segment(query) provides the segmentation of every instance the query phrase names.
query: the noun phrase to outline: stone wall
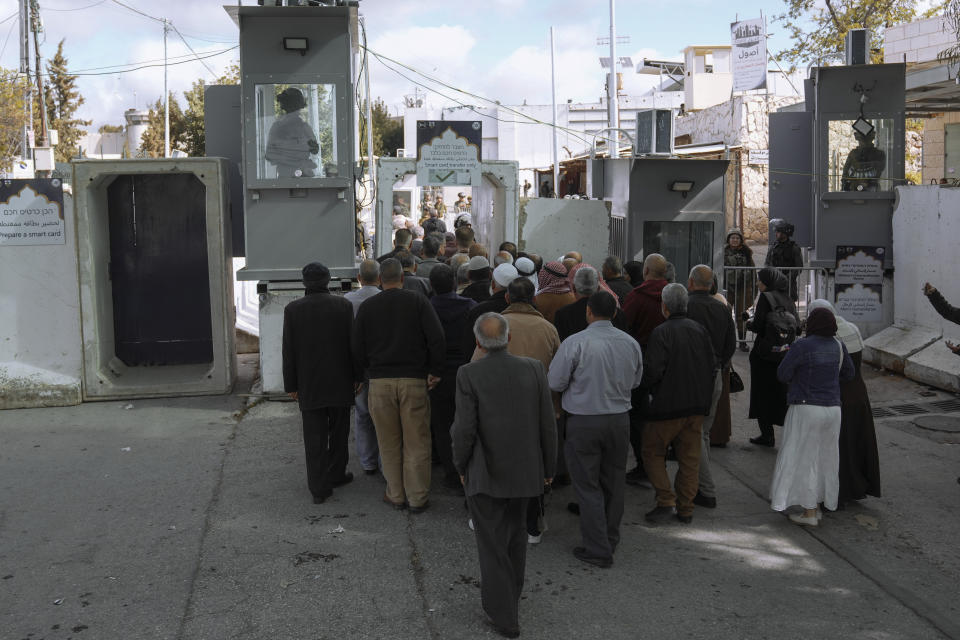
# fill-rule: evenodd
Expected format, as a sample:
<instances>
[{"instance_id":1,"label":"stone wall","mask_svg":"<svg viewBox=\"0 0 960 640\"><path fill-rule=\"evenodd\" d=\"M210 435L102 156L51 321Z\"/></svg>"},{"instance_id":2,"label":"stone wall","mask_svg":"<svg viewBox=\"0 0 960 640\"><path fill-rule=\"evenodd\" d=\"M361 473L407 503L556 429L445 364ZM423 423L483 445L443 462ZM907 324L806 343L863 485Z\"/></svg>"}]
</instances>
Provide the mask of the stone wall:
<instances>
[{"instance_id":1,"label":"stone wall","mask_svg":"<svg viewBox=\"0 0 960 640\"><path fill-rule=\"evenodd\" d=\"M737 169L740 168L743 193L742 213L744 232L748 240L759 242L767 242L769 213L768 170L767 165L749 165L749 150L763 150L769 148L769 113L801 101L799 97L750 96L736 96L722 104L678 117L675 126L677 136L689 135L693 144L721 142L732 148L741 147L741 153L731 153L732 169L728 174L727 195L727 221L732 224L739 219L740 202L737 196Z\"/></svg>"},{"instance_id":2,"label":"stone wall","mask_svg":"<svg viewBox=\"0 0 960 640\"><path fill-rule=\"evenodd\" d=\"M884 41L883 50L885 63L918 63L936 60L938 54L956 42L956 36L949 31L948 25L944 17L939 16L931 18L887 28L884 33Z\"/></svg>"},{"instance_id":3,"label":"stone wall","mask_svg":"<svg viewBox=\"0 0 960 640\"><path fill-rule=\"evenodd\" d=\"M944 124L951 124L960 123L960 112L950 112L938 117L926 120L924 124L922 164L922 178L924 184L929 184L931 180L938 180L945 177L949 179L960 178L960 175L945 175L944 155L945 151L944 142Z\"/></svg>"}]
</instances>

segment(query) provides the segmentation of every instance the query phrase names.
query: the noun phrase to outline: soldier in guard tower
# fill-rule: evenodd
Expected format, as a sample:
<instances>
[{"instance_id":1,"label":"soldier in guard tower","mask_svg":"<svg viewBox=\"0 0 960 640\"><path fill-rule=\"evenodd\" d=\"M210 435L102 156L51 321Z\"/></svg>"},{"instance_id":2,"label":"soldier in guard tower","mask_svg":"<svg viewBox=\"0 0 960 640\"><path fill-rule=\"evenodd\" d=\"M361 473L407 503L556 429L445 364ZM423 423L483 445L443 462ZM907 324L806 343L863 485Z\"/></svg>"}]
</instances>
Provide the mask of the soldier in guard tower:
<instances>
[{"instance_id":1,"label":"soldier in guard tower","mask_svg":"<svg viewBox=\"0 0 960 640\"><path fill-rule=\"evenodd\" d=\"M858 146L850 151L848 155L842 171L842 191L879 191L879 178L883 173L886 162L885 152L875 146L876 129L871 126L869 132L865 134L856 129L854 133Z\"/></svg>"},{"instance_id":2,"label":"soldier in guard tower","mask_svg":"<svg viewBox=\"0 0 960 640\"><path fill-rule=\"evenodd\" d=\"M265 158L277 167L278 177L313 177L318 164L309 156L319 154L320 147L313 130L301 117L299 112L306 107L306 101L300 89L290 87L278 94L277 103L284 114L274 122L269 131Z\"/></svg>"}]
</instances>

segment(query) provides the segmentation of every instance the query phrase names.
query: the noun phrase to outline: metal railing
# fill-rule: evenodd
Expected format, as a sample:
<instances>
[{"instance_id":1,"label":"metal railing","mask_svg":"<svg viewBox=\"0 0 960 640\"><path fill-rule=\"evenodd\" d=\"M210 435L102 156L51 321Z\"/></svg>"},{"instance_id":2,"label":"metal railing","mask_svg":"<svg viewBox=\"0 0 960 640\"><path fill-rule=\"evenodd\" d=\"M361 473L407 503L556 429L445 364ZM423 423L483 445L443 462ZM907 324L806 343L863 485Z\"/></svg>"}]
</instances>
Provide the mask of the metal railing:
<instances>
[{"instance_id":1,"label":"metal railing","mask_svg":"<svg viewBox=\"0 0 960 640\"><path fill-rule=\"evenodd\" d=\"M737 328L738 340L750 343L755 335L745 329L744 313L752 314L760 293L757 275L764 266L742 267L723 266L719 274L719 290L726 298L732 309ZM777 267L788 279L788 292L795 302L802 323L808 314L809 303L818 298L828 298L828 273L826 269L817 267Z\"/></svg>"}]
</instances>

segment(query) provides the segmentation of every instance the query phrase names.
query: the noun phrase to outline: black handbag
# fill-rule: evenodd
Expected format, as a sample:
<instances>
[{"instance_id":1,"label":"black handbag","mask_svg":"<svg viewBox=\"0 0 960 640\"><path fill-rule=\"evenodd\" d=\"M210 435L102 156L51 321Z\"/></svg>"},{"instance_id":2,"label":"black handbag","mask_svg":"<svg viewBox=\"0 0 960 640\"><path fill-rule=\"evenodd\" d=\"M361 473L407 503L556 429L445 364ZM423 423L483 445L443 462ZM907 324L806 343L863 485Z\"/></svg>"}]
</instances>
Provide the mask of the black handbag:
<instances>
[{"instance_id":1,"label":"black handbag","mask_svg":"<svg viewBox=\"0 0 960 640\"><path fill-rule=\"evenodd\" d=\"M744 391L745 387L744 383L741 377L734 369L732 365L731 365L729 373L730 381L730 393L736 393Z\"/></svg>"}]
</instances>

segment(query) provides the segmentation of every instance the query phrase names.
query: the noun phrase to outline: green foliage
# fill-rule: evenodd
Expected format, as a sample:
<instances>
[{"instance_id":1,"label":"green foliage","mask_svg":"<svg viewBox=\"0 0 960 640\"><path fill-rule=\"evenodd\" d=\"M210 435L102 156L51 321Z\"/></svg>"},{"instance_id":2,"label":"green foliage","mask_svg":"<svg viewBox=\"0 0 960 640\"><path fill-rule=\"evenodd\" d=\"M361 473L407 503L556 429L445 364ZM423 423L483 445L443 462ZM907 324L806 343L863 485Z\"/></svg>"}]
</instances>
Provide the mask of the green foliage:
<instances>
[{"instance_id":1,"label":"green foliage","mask_svg":"<svg viewBox=\"0 0 960 640\"><path fill-rule=\"evenodd\" d=\"M941 52L938 56L938 61L954 63L960 61L960 0L947 0L942 6L944 16L948 32L953 34L955 39L953 45Z\"/></svg>"},{"instance_id":2,"label":"green foliage","mask_svg":"<svg viewBox=\"0 0 960 640\"><path fill-rule=\"evenodd\" d=\"M403 119L391 119L385 102L381 98L377 98L372 105L371 112L374 155L381 157L395 157L397 149L403 146Z\"/></svg>"},{"instance_id":3,"label":"green foliage","mask_svg":"<svg viewBox=\"0 0 960 640\"><path fill-rule=\"evenodd\" d=\"M192 157L205 157L204 99L204 85L201 79L193 83L192 88L184 93L186 99L187 107L184 117L184 135L187 154Z\"/></svg>"},{"instance_id":4,"label":"green foliage","mask_svg":"<svg viewBox=\"0 0 960 640\"><path fill-rule=\"evenodd\" d=\"M63 53L64 40L60 40L55 56L47 63L47 78L44 100L48 118L48 128L58 132L59 140L55 150L56 161L65 162L75 155L78 143L85 132L83 128L90 125L92 121L76 118L76 112L85 101L76 87L77 76L69 74L67 70L68 62Z\"/></svg>"},{"instance_id":5,"label":"green foliage","mask_svg":"<svg viewBox=\"0 0 960 640\"><path fill-rule=\"evenodd\" d=\"M26 98L29 85L27 78L16 71L0 68L0 103L3 107L0 111L0 169L9 170L12 165L12 161L15 156L22 155L21 146L23 128L28 122L28 116L26 106Z\"/></svg>"},{"instance_id":6,"label":"green foliage","mask_svg":"<svg viewBox=\"0 0 960 640\"><path fill-rule=\"evenodd\" d=\"M123 133L124 129L123 125L116 125L104 124L98 128L98 133L102 134L117 133Z\"/></svg>"},{"instance_id":7,"label":"green foliage","mask_svg":"<svg viewBox=\"0 0 960 640\"><path fill-rule=\"evenodd\" d=\"M869 28L872 34L872 63L881 63L883 30L887 27L912 21L917 17L916 0L784 0L786 12L774 16L774 20L781 23L790 35L792 46L776 54L777 60L790 63L793 69L828 55L844 52L844 35L852 28Z\"/></svg>"},{"instance_id":8,"label":"green foliage","mask_svg":"<svg viewBox=\"0 0 960 640\"><path fill-rule=\"evenodd\" d=\"M149 110L147 130L142 134L140 150L144 157L159 158L164 157L165 119L163 99L159 99ZM171 152L176 149L186 152L187 142L185 133L187 128L184 113L172 91L169 95L170 145Z\"/></svg>"}]
</instances>

